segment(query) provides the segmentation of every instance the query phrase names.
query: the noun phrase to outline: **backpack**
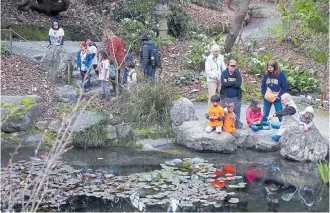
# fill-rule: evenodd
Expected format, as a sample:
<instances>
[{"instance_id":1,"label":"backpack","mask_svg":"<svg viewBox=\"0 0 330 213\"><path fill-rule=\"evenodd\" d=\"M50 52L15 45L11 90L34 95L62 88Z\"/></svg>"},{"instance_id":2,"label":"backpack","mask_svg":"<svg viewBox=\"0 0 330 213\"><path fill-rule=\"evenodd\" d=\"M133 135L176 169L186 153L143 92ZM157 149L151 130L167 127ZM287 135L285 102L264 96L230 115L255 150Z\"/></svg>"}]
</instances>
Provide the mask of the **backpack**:
<instances>
[{"instance_id":1,"label":"backpack","mask_svg":"<svg viewBox=\"0 0 330 213\"><path fill-rule=\"evenodd\" d=\"M148 45L148 56L150 63L150 64L152 68L157 68L155 67L160 68L161 66L161 62L160 55L158 50L155 46L155 45L151 43L151 45L149 42L148 44L144 44L144 45ZM141 50L141 53L140 54L142 59L142 48Z\"/></svg>"}]
</instances>

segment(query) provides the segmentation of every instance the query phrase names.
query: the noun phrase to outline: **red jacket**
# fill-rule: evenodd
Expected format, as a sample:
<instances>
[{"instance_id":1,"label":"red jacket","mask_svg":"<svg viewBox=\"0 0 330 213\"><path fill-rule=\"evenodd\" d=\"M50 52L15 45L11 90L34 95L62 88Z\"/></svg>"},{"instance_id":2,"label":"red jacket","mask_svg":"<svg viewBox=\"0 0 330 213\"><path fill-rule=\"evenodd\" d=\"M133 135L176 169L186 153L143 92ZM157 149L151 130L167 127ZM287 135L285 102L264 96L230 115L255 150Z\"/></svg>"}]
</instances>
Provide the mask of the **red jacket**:
<instances>
[{"instance_id":1,"label":"red jacket","mask_svg":"<svg viewBox=\"0 0 330 213\"><path fill-rule=\"evenodd\" d=\"M247 123L249 126L255 122L257 121L261 121L262 119L262 114L261 110L256 112L251 109L253 108L249 107L246 112L246 117Z\"/></svg>"},{"instance_id":2,"label":"red jacket","mask_svg":"<svg viewBox=\"0 0 330 213\"><path fill-rule=\"evenodd\" d=\"M125 57L125 51L123 43L121 39L117 36L111 36L108 41L107 50L111 58L117 60L114 62L117 69L117 66L123 67L125 63L125 61L123 61Z\"/></svg>"}]
</instances>

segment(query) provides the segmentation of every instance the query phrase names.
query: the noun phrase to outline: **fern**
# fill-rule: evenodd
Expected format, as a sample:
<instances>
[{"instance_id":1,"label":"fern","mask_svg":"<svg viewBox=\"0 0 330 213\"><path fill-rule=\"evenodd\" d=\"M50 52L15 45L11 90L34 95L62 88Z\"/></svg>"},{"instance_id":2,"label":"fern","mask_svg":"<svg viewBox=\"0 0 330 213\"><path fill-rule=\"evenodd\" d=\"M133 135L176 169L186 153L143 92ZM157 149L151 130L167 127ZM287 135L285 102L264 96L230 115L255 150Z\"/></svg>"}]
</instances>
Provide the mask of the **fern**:
<instances>
[{"instance_id":1,"label":"fern","mask_svg":"<svg viewBox=\"0 0 330 213\"><path fill-rule=\"evenodd\" d=\"M322 180L324 183L328 183L329 181L330 174L329 171L329 165L326 161L325 163L320 162L318 163L317 164L319 172L320 175Z\"/></svg>"}]
</instances>

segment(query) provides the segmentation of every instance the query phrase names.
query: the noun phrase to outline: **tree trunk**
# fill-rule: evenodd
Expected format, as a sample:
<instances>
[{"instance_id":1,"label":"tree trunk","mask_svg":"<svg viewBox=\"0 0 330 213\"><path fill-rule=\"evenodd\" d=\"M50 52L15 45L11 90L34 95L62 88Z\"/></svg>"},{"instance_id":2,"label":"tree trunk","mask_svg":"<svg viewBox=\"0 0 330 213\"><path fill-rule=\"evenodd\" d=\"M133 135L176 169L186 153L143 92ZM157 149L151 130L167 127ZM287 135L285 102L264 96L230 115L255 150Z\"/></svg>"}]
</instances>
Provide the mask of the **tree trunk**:
<instances>
[{"instance_id":1,"label":"tree trunk","mask_svg":"<svg viewBox=\"0 0 330 213\"><path fill-rule=\"evenodd\" d=\"M235 42L243 25L242 24L246 15L248 11L248 7L250 2L250 0L242 0L239 6L238 11L232 12L227 12L229 17L230 22L229 25L229 33L226 39L225 44L225 51L226 53L230 53L231 50L234 45ZM229 11L229 10L230 9L226 10Z\"/></svg>"},{"instance_id":2,"label":"tree trunk","mask_svg":"<svg viewBox=\"0 0 330 213\"><path fill-rule=\"evenodd\" d=\"M43 13L49 16L57 16L59 13L67 10L70 4L70 1L68 0L39 0L35 1L27 0L22 3L18 3L17 5L19 10L26 11L30 9L36 11L40 13Z\"/></svg>"}]
</instances>

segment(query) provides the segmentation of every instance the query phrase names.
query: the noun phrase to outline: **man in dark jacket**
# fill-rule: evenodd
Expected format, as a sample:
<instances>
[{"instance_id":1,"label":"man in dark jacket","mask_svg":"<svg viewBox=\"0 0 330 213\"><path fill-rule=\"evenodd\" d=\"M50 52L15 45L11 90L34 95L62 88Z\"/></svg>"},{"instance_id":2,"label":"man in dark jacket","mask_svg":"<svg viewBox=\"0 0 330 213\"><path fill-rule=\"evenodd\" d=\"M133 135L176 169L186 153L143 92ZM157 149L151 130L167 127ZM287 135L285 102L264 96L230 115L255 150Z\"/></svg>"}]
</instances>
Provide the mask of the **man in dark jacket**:
<instances>
[{"instance_id":1,"label":"man in dark jacket","mask_svg":"<svg viewBox=\"0 0 330 213\"><path fill-rule=\"evenodd\" d=\"M236 123L235 121L236 128L242 128L243 125L240 119L241 102L242 92L241 88L242 82L242 77L240 72L236 67L236 61L234 60L229 60L228 64L228 68L222 72L221 77L221 88L220 92L221 104L224 108L226 102L233 102L235 105L234 112L236 116Z\"/></svg>"},{"instance_id":2,"label":"man in dark jacket","mask_svg":"<svg viewBox=\"0 0 330 213\"><path fill-rule=\"evenodd\" d=\"M151 65L150 50L151 46L153 46L152 40L147 36L145 34L142 38L141 45L140 58L143 70L144 76L151 80L154 80L154 71Z\"/></svg>"}]
</instances>

